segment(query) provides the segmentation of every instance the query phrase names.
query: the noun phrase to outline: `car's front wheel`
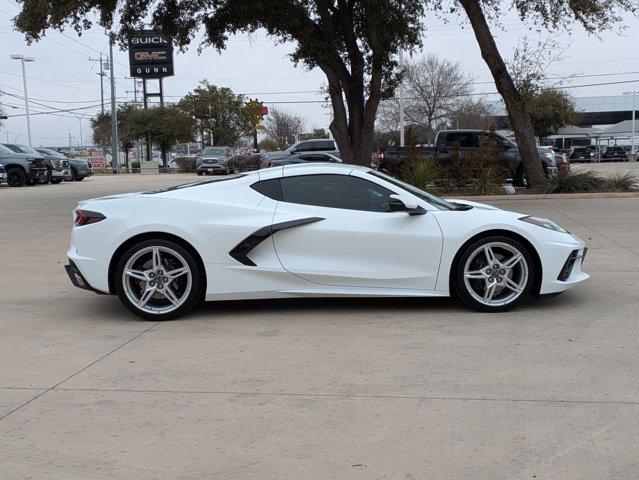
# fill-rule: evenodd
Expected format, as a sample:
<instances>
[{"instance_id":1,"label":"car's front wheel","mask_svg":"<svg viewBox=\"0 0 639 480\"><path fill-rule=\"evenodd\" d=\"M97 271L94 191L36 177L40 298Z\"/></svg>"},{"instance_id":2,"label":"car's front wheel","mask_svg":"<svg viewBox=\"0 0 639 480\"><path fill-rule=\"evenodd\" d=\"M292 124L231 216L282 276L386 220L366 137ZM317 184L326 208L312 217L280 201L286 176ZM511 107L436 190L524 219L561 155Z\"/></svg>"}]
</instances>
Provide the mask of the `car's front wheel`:
<instances>
[{"instance_id":1,"label":"car's front wheel","mask_svg":"<svg viewBox=\"0 0 639 480\"><path fill-rule=\"evenodd\" d=\"M27 181L26 173L20 168L15 167L8 169L7 174L7 182L9 186L14 187L21 187L25 185Z\"/></svg>"},{"instance_id":2,"label":"car's front wheel","mask_svg":"<svg viewBox=\"0 0 639 480\"><path fill-rule=\"evenodd\" d=\"M477 310L487 312L496 312L509 310L523 300L529 293L532 287L535 273L532 257L527 247L520 242L512 238L504 236L490 236L478 240L465 248L456 266L455 277L456 292L464 303Z\"/></svg>"},{"instance_id":3,"label":"car's front wheel","mask_svg":"<svg viewBox=\"0 0 639 480\"><path fill-rule=\"evenodd\" d=\"M149 239L130 247L119 260L115 274L116 291L121 301L130 311L147 320L168 320L186 313L199 301L202 284L200 268L193 255L186 249L177 243L162 239Z\"/></svg>"}]
</instances>

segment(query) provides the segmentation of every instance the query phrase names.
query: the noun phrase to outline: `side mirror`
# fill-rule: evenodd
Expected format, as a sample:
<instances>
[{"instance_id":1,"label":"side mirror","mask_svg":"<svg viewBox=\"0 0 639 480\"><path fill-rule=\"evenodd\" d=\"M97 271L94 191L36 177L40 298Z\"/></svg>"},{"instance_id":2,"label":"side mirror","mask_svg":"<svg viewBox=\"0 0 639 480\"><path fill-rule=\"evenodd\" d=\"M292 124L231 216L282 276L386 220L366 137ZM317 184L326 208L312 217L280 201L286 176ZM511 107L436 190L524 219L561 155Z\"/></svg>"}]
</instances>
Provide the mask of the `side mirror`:
<instances>
[{"instance_id":1,"label":"side mirror","mask_svg":"<svg viewBox=\"0 0 639 480\"><path fill-rule=\"evenodd\" d=\"M394 194L389 196L389 206L391 211L396 212L404 212L410 215L422 215L426 213L426 210L416 204L413 200L408 197Z\"/></svg>"},{"instance_id":2,"label":"side mirror","mask_svg":"<svg viewBox=\"0 0 639 480\"><path fill-rule=\"evenodd\" d=\"M291 154L294 154L298 152L298 149L296 148L292 148L290 151Z\"/></svg>"}]
</instances>

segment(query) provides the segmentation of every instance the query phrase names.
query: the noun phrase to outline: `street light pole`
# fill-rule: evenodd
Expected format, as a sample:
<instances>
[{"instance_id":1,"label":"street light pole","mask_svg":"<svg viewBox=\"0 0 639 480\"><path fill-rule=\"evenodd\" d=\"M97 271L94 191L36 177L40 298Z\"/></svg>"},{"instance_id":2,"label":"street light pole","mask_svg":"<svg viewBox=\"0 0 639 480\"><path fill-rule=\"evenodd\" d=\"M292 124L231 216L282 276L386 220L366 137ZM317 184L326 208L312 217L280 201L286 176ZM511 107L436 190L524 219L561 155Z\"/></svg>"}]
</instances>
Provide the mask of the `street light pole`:
<instances>
[{"instance_id":1,"label":"street light pole","mask_svg":"<svg viewBox=\"0 0 639 480\"><path fill-rule=\"evenodd\" d=\"M633 91L623 92L624 95L632 95L632 126L631 149L631 153L633 156L636 152L635 146L636 144L635 139L636 127L635 129L636 109L636 96L639 92L635 90Z\"/></svg>"},{"instance_id":2,"label":"street light pole","mask_svg":"<svg viewBox=\"0 0 639 480\"><path fill-rule=\"evenodd\" d=\"M19 60L21 61L23 84L26 116L27 126L27 132L28 142L29 146L32 146L29 105L28 96L26 75L25 62L32 62L36 59L32 57L26 57L20 54L13 54L9 56L12 59Z\"/></svg>"},{"instance_id":3,"label":"street light pole","mask_svg":"<svg viewBox=\"0 0 639 480\"><path fill-rule=\"evenodd\" d=\"M118 144L119 144L118 136L117 121L116 94L114 72L113 45L116 36L111 32L109 32L109 50L110 76L111 98L111 117L112 139L112 168L119 174Z\"/></svg>"}]
</instances>

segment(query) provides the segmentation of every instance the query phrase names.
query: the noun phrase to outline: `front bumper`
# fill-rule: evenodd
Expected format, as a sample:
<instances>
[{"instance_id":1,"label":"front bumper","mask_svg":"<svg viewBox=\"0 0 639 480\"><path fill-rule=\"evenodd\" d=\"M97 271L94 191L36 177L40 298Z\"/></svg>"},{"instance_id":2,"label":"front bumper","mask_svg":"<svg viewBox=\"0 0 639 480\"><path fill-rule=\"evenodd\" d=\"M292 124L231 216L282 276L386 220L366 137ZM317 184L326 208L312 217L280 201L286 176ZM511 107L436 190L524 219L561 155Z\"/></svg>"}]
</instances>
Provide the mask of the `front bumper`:
<instances>
[{"instance_id":1,"label":"front bumper","mask_svg":"<svg viewBox=\"0 0 639 480\"><path fill-rule=\"evenodd\" d=\"M30 168L27 177L28 180L40 182L46 182L48 177L46 168L32 168L34 167Z\"/></svg>"},{"instance_id":2,"label":"front bumper","mask_svg":"<svg viewBox=\"0 0 639 480\"><path fill-rule=\"evenodd\" d=\"M54 179L64 179L65 177L64 171L62 170L57 170L53 169L52 171L51 169L51 178Z\"/></svg>"},{"instance_id":3,"label":"front bumper","mask_svg":"<svg viewBox=\"0 0 639 480\"><path fill-rule=\"evenodd\" d=\"M202 164L198 166L197 165L196 171L199 172L205 173L212 172L226 172L226 165L220 164Z\"/></svg>"},{"instance_id":4,"label":"front bumper","mask_svg":"<svg viewBox=\"0 0 639 480\"><path fill-rule=\"evenodd\" d=\"M569 244L563 245L559 248L554 248L552 253L547 250L544 264L543 281L540 290L540 295L558 293L570 289L575 285L584 281L591 277L582 271L582 266L584 262L588 249L581 240L580 244L570 245Z\"/></svg>"}]
</instances>

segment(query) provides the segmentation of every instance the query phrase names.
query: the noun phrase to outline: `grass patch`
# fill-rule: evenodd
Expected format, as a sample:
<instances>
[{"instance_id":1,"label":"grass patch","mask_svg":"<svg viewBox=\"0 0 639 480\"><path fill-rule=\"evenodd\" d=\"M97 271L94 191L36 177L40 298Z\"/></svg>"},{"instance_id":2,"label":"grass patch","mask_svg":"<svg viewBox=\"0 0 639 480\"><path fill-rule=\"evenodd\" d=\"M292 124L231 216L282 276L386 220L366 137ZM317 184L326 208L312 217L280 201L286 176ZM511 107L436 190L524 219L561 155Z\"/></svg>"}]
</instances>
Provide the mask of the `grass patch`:
<instances>
[{"instance_id":1,"label":"grass patch","mask_svg":"<svg viewBox=\"0 0 639 480\"><path fill-rule=\"evenodd\" d=\"M636 190L638 180L637 177L629 173L620 173L618 172L604 176L595 172L586 170L587 171L569 172L561 172L551 178L537 191L540 193L586 193L609 192L630 192Z\"/></svg>"}]
</instances>

